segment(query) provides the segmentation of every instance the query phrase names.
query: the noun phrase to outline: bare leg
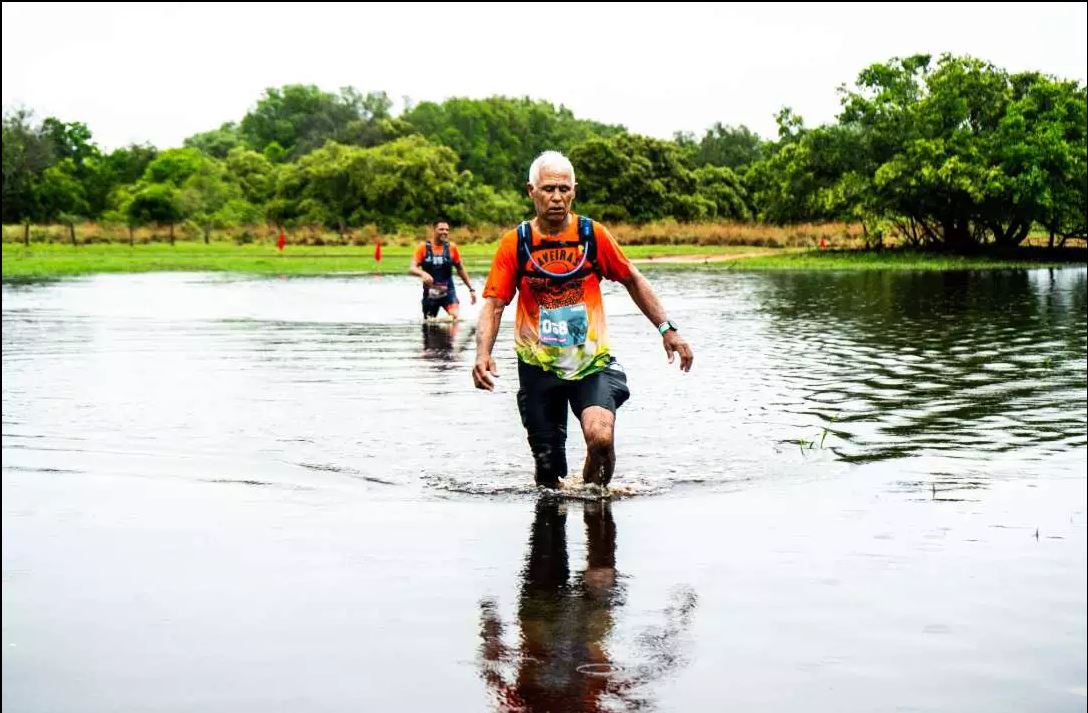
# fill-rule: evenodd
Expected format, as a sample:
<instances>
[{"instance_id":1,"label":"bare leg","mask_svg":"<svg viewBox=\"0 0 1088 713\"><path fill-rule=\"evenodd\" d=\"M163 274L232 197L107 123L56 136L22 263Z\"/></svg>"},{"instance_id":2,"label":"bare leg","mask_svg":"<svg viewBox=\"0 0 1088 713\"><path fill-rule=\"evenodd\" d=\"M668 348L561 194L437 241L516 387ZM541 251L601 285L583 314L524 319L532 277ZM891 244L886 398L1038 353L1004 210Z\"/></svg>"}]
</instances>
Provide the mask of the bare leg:
<instances>
[{"instance_id":1,"label":"bare leg","mask_svg":"<svg viewBox=\"0 0 1088 713\"><path fill-rule=\"evenodd\" d=\"M586 459L583 471L583 481L588 484L608 485L613 475L615 464L614 437L614 414L607 409L599 406L589 406L582 411L580 419L587 449Z\"/></svg>"}]
</instances>

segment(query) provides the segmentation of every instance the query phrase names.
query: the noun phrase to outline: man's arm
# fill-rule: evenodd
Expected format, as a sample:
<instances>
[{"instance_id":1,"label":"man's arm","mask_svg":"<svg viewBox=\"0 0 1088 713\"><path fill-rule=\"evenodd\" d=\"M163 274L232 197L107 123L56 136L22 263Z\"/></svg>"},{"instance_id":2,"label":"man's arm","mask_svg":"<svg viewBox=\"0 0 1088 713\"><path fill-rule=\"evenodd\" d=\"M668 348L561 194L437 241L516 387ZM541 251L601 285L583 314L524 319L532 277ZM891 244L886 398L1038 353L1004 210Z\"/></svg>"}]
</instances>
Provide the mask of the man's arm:
<instances>
[{"instance_id":1,"label":"man's arm","mask_svg":"<svg viewBox=\"0 0 1088 713\"><path fill-rule=\"evenodd\" d=\"M477 353L472 374L476 388L492 391L495 385L492 376L498 376L497 367L491 355L497 335L501 319L506 303L497 297L489 297L484 300L479 316L476 334Z\"/></svg>"},{"instance_id":2,"label":"man's arm","mask_svg":"<svg viewBox=\"0 0 1088 713\"><path fill-rule=\"evenodd\" d=\"M634 302L655 327L666 321L667 317L665 310L649 283L637 268L632 265L629 276L620 282L625 286ZM685 340L674 330L668 330L662 336L664 348L670 364L674 361L674 353L680 356L680 368L685 372L690 370L693 360L692 350Z\"/></svg>"},{"instance_id":3,"label":"man's arm","mask_svg":"<svg viewBox=\"0 0 1088 713\"><path fill-rule=\"evenodd\" d=\"M476 303L476 292L471 283L471 281L462 263L458 263L456 266L458 273L464 283L469 290L472 305Z\"/></svg>"},{"instance_id":4,"label":"man's arm","mask_svg":"<svg viewBox=\"0 0 1088 713\"><path fill-rule=\"evenodd\" d=\"M433 277L421 269L419 265L419 260L414 254L410 263L409 273L418 277L422 280L424 287L430 287L433 283Z\"/></svg>"}]
</instances>

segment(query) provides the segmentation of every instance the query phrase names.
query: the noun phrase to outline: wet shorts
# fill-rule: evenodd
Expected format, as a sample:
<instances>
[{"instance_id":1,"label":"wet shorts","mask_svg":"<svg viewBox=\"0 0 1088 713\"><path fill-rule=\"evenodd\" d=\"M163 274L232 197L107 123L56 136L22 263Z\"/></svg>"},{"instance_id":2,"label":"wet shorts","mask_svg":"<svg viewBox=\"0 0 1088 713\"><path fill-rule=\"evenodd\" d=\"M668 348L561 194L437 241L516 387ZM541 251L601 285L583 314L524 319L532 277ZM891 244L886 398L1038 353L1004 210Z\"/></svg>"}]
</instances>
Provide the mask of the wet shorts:
<instances>
[{"instance_id":1,"label":"wet shorts","mask_svg":"<svg viewBox=\"0 0 1088 713\"><path fill-rule=\"evenodd\" d=\"M565 380L536 366L518 362L518 370L520 386L517 397L518 404L524 426L531 433L560 427L565 431L567 419L566 410L568 406L577 418L587 406L600 406L614 413L630 396L625 374L619 363L613 359L609 366L600 371L578 380Z\"/></svg>"},{"instance_id":2,"label":"wet shorts","mask_svg":"<svg viewBox=\"0 0 1088 713\"><path fill-rule=\"evenodd\" d=\"M437 297L433 297L428 294L431 291L425 288L423 297L421 302L423 313L425 318L432 318L437 316L440 309L459 302L454 285L450 282L447 293Z\"/></svg>"}]
</instances>

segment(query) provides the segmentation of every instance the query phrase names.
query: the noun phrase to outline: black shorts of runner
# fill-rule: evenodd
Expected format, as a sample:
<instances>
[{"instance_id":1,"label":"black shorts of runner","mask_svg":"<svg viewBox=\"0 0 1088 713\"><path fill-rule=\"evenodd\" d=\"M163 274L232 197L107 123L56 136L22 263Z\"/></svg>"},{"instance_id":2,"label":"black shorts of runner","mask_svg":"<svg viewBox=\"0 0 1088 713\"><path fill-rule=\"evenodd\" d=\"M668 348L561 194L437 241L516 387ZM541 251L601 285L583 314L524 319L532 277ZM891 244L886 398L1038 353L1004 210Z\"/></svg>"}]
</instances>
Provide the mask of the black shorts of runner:
<instances>
[{"instance_id":1,"label":"black shorts of runner","mask_svg":"<svg viewBox=\"0 0 1088 713\"><path fill-rule=\"evenodd\" d=\"M566 412L568 405L577 418L587 406L600 406L614 413L630 396L625 374L619 363L613 359L608 367L581 379L565 380L552 373L538 367L518 361L518 371L520 386L517 398L523 422L527 430L536 430L566 424L567 419Z\"/></svg>"},{"instance_id":2,"label":"black shorts of runner","mask_svg":"<svg viewBox=\"0 0 1088 713\"><path fill-rule=\"evenodd\" d=\"M425 287L421 302L424 318L432 318L436 317L441 309L453 304L459 304L459 300L452 282L448 287L448 293L438 298L432 298L428 296L428 291Z\"/></svg>"},{"instance_id":3,"label":"black shorts of runner","mask_svg":"<svg viewBox=\"0 0 1088 713\"><path fill-rule=\"evenodd\" d=\"M568 406L577 418L588 406L600 406L614 413L630 396L625 374L621 366L613 359L609 366L598 372L578 380L565 380L538 367L518 362L520 387L517 396L520 414L536 464L536 480L538 484L552 487L567 474L565 454Z\"/></svg>"}]
</instances>

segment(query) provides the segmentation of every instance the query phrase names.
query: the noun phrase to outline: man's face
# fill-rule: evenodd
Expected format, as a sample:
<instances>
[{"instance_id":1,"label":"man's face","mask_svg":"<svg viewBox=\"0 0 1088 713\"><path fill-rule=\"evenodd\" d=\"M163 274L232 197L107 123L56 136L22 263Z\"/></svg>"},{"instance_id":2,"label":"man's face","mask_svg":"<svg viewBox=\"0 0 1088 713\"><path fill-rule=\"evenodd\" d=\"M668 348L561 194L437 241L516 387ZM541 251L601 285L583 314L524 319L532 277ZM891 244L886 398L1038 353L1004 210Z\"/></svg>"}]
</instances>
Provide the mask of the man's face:
<instances>
[{"instance_id":1,"label":"man's face","mask_svg":"<svg viewBox=\"0 0 1088 713\"><path fill-rule=\"evenodd\" d=\"M571 204L575 196L575 185L568 171L545 167L541 172L536 186L529 186L528 191L534 202L537 215L551 222L557 223L565 219L570 210Z\"/></svg>"},{"instance_id":2,"label":"man's face","mask_svg":"<svg viewBox=\"0 0 1088 713\"><path fill-rule=\"evenodd\" d=\"M448 223L440 222L434 226L434 239L440 243L444 243L448 242L450 228Z\"/></svg>"}]
</instances>

